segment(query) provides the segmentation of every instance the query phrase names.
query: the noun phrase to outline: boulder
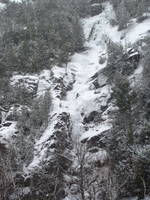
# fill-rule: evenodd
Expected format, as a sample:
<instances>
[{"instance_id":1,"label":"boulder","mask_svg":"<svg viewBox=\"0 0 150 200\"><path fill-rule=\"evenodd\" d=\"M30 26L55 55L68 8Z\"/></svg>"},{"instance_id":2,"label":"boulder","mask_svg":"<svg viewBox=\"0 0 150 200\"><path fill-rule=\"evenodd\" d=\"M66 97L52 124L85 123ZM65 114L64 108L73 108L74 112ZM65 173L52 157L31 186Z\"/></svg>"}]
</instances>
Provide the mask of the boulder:
<instances>
[{"instance_id":1,"label":"boulder","mask_svg":"<svg viewBox=\"0 0 150 200\"><path fill-rule=\"evenodd\" d=\"M92 111L89 115L84 117L83 121L84 123L88 123L93 122L95 118L98 114L98 112L96 111Z\"/></svg>"},{"instance_id":2,"label":"boulder","mask_svg":"<svg viewBox=\"0 0 150 200\"><path fill-rule=\"evenodd\" d=\"M77 195L79 192L79 185L75 184L72 184L70 188L70 193L73 195Z\"/></svg>"},{"instance_id":3,"label":"boulder","mask_svg":"<svg viewBox=\"0 0 150 200\"><path fill-rule=\"evenodd\" d=\"M137 62L138 63L140 59L140 55L139 51L133 48L129 48L126 56L127 58L126 59L131 62Z\"/></svg>"},{"instance_id":4,"label":"boulder","mask_svg":"<svg viewBox=\"0 0 150 200\"><path fill-rule=\"evenodd\" d=\"M96 122L94 123L99 122L101 121L101 116L99 112L97 111L92 111L89 115L84 117L83 122L85 124L91 123L92 122Z\"/></svg>"}]
</instances>

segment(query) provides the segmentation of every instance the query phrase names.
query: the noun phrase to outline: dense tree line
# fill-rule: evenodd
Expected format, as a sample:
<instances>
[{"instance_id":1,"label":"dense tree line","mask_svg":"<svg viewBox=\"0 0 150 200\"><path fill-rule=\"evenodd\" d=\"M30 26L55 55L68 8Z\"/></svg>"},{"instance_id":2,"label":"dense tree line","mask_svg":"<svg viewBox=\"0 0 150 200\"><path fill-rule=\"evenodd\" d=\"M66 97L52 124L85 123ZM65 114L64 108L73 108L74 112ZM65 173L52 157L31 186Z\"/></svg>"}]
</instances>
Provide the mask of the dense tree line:
<instances>
[{"instance_id":1,"label":"dense tree line","mask_svg":"<svg viewBox=\"0 0 150 200\"><path fill-rule=\"evenodd\" d=\"M116 185L119 185L117 192L117 199L126 196L138 196L140 200L145 197L145 195L149 193L150 190L149 185L150 168L149 167L149 153L150 123L149 119L150 109L149 99L150 95L149 86L149 74L150 76L149 67L149 60L150 56L149 51L150 42L149 41L149 37L145 37L141 42L146 44L142 48L140 54L144 55L141 58L140 63L143 67L142 78L138 84L141 87L137 87L130 84L131 82L129 75L133 74L134 70L137 68L138 64L135 60L130 60L126 59L127 50L122 47L121 45L110 42L108 45L108 62L106 67L103 71L104 74L109 77L109 81L112 86L112 97L114 105L118 108L113 115L113 128L111 132L111 138L107 144L108 150L110 152L111 158L113 175L115 176L117 181Z\"/></svg>"},{"instance_id":2,"label":"dense tree line","mask_svg":"<svg viewBox=\"0 0 150 200\"><path fill-rule=\"evenodd\" d=\"M12 70L28 72L36 72L40 70L46 68L50 68L54 64L60 64L67 61L69 57L73 52L81 49L83 44L82 28L81 28L80 24L78 11L76 3L72 4L71 1L65 0L58 1L48 0L41 1L37 0L33 2L31 1L22 1L22 3L18 3L12 2L7 3L5 9L1 11L0 24L0 65L1 71L8 71Z\"/></svg>"}]
</instances>

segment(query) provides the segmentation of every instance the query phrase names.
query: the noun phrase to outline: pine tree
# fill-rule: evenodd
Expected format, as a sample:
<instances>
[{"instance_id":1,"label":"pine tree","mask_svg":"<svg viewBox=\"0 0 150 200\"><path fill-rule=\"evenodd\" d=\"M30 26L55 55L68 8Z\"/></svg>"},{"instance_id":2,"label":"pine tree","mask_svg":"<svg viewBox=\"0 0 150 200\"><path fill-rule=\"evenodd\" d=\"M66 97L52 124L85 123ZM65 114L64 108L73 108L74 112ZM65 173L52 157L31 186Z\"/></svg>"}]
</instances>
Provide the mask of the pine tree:
<instances>
[{"instance_id":1,"label":"pine tree","mask_svg":"<svg viewBox=\"0 0 150 200\"><path fill-rule=\"evenodd\" d=\"M125 3L126 2L122 0L118 6L117 9L117 17L119 24L119 30L121 30L127 27L127 24L130 18L130 15L126 7Z\"/></svg>"},{"instance_id":2,"label":"pine tree","mask_svg":"<svg viewBox=\"0 0 150 200\"><path fill-rule=\"evenodd\" d=\"M128 143L132 145L134 141L133 130L133 123L134 125L133 118L133 109L134 105L136 102L136 96L135 92L133 92L127 79L121 76L117 75L115 82L115 86L113 90L113 97L114 97L116 101L116 105L119 109L120 116L121 114L122 116L122 122L124 125L124 130L125 130Z\"/></svg>"}]
</instances>

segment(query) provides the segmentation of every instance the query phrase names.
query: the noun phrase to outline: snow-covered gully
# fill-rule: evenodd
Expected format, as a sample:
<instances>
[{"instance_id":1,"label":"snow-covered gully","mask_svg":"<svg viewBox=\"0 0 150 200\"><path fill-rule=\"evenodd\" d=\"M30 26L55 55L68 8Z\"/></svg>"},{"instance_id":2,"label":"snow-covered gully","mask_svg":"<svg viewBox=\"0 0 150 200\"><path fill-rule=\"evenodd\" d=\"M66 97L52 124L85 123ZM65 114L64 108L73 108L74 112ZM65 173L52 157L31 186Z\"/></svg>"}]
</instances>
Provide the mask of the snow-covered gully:
<instances>
[{"instance_id":1,"label":"snow-covered gully","mask_svg":"<svg viewBox=\"0 0 150 200\"><path fill-rule=\"evenodd\" d=\"M51 89L51 93L53 100L53 108L51 112L49 125L39 140L35 143L35 155L33 160L30 164L26 169L27 171L31 171L43 161L49 159L51 155L49 153L49 158L46 157L47 153L48 145L48 140L52 135L59 116L62 113L66 113L70 115L73 130L72 131L72 136L73 140L76 138L85 139L89 139L104 132L108 130L112 127L111 122L109 115L110 111L114 109L110 101L108 104L111 93L111 86L107 82L107 78L101 73L101 69L103 69L107 64L107 41L108 43L110 38L112 41L122 43L123 45L128 41L129 43L133 43L146 32L149 26L150 21L147 20L141 25L133 21L128 29L124 31L118 31L118 26L112 26L110 22L116 17L111 4L107 2L103 4L104 9L102 13L96 16L87 18L82 20L83 28L85 36L85 50L79 53L75 53L70 59L69 63L65 67L61 67L55 66L52 71ZM86 129L83 122L84 117L94 111L103 110L100 108L106 108L101 113L101 123L94 124L90 123ZM100 87L97 88L94 83L97 74L98 83ZM61 96L62 90L63 90L69 87L63 98ZM59 86L56 80L61 80ZM99 58L103 58L102 65ZM126 37L122 39L124 35ZM50 141L53 143L53 140Z\"/></svg>"},{"instance_id":2,"label":"snow-covered gully","mask_svg":"<svg viewBox=\"0 0 150 200\"><path fill-rule=\"evenodd\" d=\"M53 69L52 75L53 77L52 83L51 94L53 98L53 109L51 112L51 121L48 127L40 139L35 145L35 156L32 162L28 167L29 171L38 165L45 159L45 155L47 150L47 145L44 145L53 133L55 124L57 123L57 117L60 113L67 112L71 117L72 125L73 129L72 134L72 138L81 137L81 139L92 137L98 133L102 132L111 128L111 124L108 120L106 115L104 118L106 120L96 126L90 126L88 131L84 129L83 120L83 116L95 110L98 110L99 106L101 105L105 106L110 94L110 87L107 85L103 86L100 90L96 91L96 89L93 84L93 76L106 66L106 60L103 64L99 64L99 60L101 56L107 57L107 47L103 39L103 34L95 36L93 35L98 33L99 30L95 30L92 34L91 32L94 26L102 22L104 27L108 22L107 15L108 13L103 12L106 13L92 18L86 19L82 21L85 33L86 42L85 43L85 48L86 50L80 53L76 53L71 57L71 61L68 63L66 68L63 68L56 66ZM53 81L63 77L64 85L72 84L72 89L67 92L65 98L61 99L58 93L61 91L55 89L55 85ZM106 5L106 10L111 8L110 5ZM103 81L105 82L105 78L102 76ZM89 38L90 34L92 36Z\"/></svg>"}]
</instances>

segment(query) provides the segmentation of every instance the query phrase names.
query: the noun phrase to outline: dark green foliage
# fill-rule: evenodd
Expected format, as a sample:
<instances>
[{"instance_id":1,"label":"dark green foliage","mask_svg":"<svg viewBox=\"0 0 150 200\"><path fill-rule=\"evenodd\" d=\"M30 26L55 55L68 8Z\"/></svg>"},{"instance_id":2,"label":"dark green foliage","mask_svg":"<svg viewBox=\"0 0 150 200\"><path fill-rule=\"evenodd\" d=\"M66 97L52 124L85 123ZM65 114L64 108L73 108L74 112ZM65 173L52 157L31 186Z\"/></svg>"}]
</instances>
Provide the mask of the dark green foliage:
<instances>
[{"instance_id":1,"label":"dark green foliage","mask_svg":"<svg viewBox=\"0 0 150 200\"><path fill-rule=\"evenodd\" d=\"M138 126L140 129L141 125L139 125L141 118L140 119L141 114L138 96L134 90L130 86L130 84L126 77L121 76L118 73L114 82L113 93L114 102L118 109L114 115L114 119L112 133L112 138L109 145L108 144L112 160L113 171L115 175L120 186L119 191L119 199L123 196L133 196L144 197L144 191L143 180L147 182L147 180L145 176L148 165L143 163L135 156L135 152L138 152L136 148L142 140L138 138L138 131L139 133ZM143 137L142 135L139 136Z\"/></svg>"},{"instance_id":2,"label":"dark green foliage","mask_svg":"<svg viewBox=\"0 0 150 200\"><path fill-rule=\"evenodd\" d=\"M117 8L117 12L116 13L119 24L119 30L121 30L128 27L127 26L127 25L129 21L130 17L130 15L128 11L124 1L121 1Z\"/></svg>"},{"instance_id":3,"label":"dark green foliage","mask_svg":"<svg viewBox=\"0 0 150 200\"><path fill-rule=\"evenodd\" d=\"M132 145L134 141L134 131L133 127L134 123L134 113L135 105L137 100L136 95L136 93L131 90L130 85L127 79L118 75L115 81L115 85L113 89L113 98L115 99L116 105L118 108L117 120L118 120L118 116L121 120L122 122L121 128L125 133L126 140L130 146L131 145Z\"/></svg>"},{"instance_id":4,"label":"dark green foliage","mask_svg":"<svg viewBox=\"0 0 150 200\"><path fill-rule=\"evenodd\" d=\"M31 106L30 109L28 109L25 107L20 118L18 122L18 127L22 134L27 135L32 134L30 133L36 134L36 132L39 132L41 127L46 128L48 124L49 119L49 115L51 103L51 100L49 92L46 92L46 93L43 98L42 96L40 99L36 99L33 101Z\"/></svg>"},{"instance_id":5,"label":"dark green foliage","mask_svg":"<svg viewBox=\"0 0 150 200\"><path fill-rule=\"evenodd\" d=\"M150 75L150 49L149 51L150 45L150 37L146 37L143 41L145 45L143 51L144 58L143 61L143 70L142 74L143 78L142 85L141 84L142 87L139 94L140 94L141 101L140 102L145 114L146 119L149 120L150 118L150 105L149 101L150 97L150 77L149 79Z\"/></svg>"},{"instance_id":6,"label":"dark green foliage","mask_svg":"<svg viewBox=\"0 0 150 200\"><path fill-rule=\"evenodd\" d=\"M65 192L63 188L63 177L62 172L59 172L59 169L57 166L57 163L50 163L48 164L40 170L34 171L36 172L32 175L31 188L31 194L29 195L29 199L40 200L60 200L65 197ZM58 174L59 173L59 176Z\"/></svg>"},{"instance_id":7,"label":"dark green foliage","mask_svg":"<svg viewBox=\"0 0 150 200\"><path fill-rule=\"evenodd\" d=\"M15 154L14 150L11 145L11 143L9 149L5 143L0 143L0 199L3 200L8 200L9 198L9 196L14 189L15 186L14 181L13 173L12 168L13 164L15 161Z\"/></svg>"},{"instance_id":8,"label":"dark green foliage","mask_svg":"<svg viewBox=\"0 0 150 200\"><path fill-rule=\"evenodd\" d=\"M80 50L83 44L83 40L82 29L80 25L78 14L76 10L69 1L65 0L59 1L42 0L38 0L33 3L29 1L23 1L22 3L18 3L10 2L7 6L1 13L0 23L1 31L1 35L0 40L1 44L0 51L0 65L7 70L12 70L28 72L36 72L41 70L45 68L50 68L52 64L56 63L60 63L67 62L69 55L76 51Z\"/></svg>"},{"instance_id":9,"label":"dark green foliage","mask_svg":"<svg viewBox=\"0 0 150 200\"><path fill-rule=\"evenodd\" d=\"M11 106L13 104L19 104L26 105L30 103L31 103L32 99L33 99L33 95L23 86L11 86L9 82L9 77L3 77L5 78L0 78L0 105L5 106L5 105L7 106Z\"/></svg>"},{"instance_id":10,"label":"dark green foliage","mask_svg":"<svg viewBox=\"0 0 150 200\"><path fill-rule=\"evenodd\" d=\"M150 71L150 37L146 37L148 38L145 38L144 42L146 43L144 54L144 66L143 75L146 80L145 82L147 82L147 87L150 83L149 79Z\"/></svg>"},{"instance_id":11,"label":"dark green foliage","mask_svg":"<svg viewBox=\"0 0 150 200\"><path fill-rule=\"evenodd\" d=\"M144 196L150 192L149 182L150 174L150 158L149 160L150 152L150 146L143 143L142 145L137 146L137 147L134 152L133 159L134 157L134 165L135 177L136 183L135 187L140 188L141 188L140 193L139 191L139 196L143 198Z\"/></svg>"},{"instance_id":12,"label":"dark green foliage","mask_svg":"<svg viewBox=\"0 0 150 200\"><path fill-rule=\"evenodd\" d=\"M116 71L120 72L122 67L123 51L122 45L121 47L120 45L113 43L115 42L109 41L108 46L108 60L107 67L103 69L105 70L103 71L106 76L108 76L112 81L114 77L114 76L116 72Z\"/></svg>"},{"instance_id":13,"label":"dark green foliage","mask_svg":"<svg viewBox=\"0 0 150 200\"><path fill-rule=\"evenodd\" d=\"M113 97L115 101L116 106L118 107L118 111L116 112L113 124L112 136L112 140L110 141L109 148L112 160L113 171L118 181L119 185L124 185L120 188L119 197L126 195L127 196L134 195L140 198L144 198L145 194L149 192L149 160L149 138L150 132L149 125L149 121L146 121L143 110L143 103L142 106L139 98L139 94L136 94L133 89L131 89L129 82L126 78L118 74L114 82L113 93Z\"/></svg>"},{"instance_id":14,"label":"dark green foliage","mask_svg":"<svg viewBox=\"0 0 150 200\"><path fill-rule=\"evenodd\" d=\"M113 174L117 177L118 185L120 185L118 197L120 199L124 196L137 196L140 198L144 198L144 196L150 192L149 183L149 176L150 178L149 169L149 153L150 123L150 100L149 102L150 95L149 66L150 60L149 45L150 47L149 37L145 38L136 45L141 45L141 50L139 55L141 63L144 67L141 81L137 88L134 84L132 88L129 81L130 79L129 75L133 74L134 70L137 68L139 60L138 61L129 59L130 54L126 51L119 45L112 42L108 43L108 62L106 68L104 68L103 73L108 76L109 80L113 87L113 92L112 94L113 102L118 109L112 116L114 120L113 122L112 137L107 144L110 154L112 160ZM141 55L143 55L143 60Z\"/></svg>"},{"instance_id":15,"label":"dark green foliage","mask_svg":"<svg viewBox=\"0 0 150 200\"><path fill-rule=\"evenodd\" d=\"M113 91L113 97L114 97L116 101L116 105L118 106L120 114L121 113L130 113L132 109L132 107L136 102L136 94L131 90L130 85L127 79L123 77L119 77L119 73L117 77L116 76L115 85Z\"/></svg>"},{"instance_id":16,"label":"dark green foliage","mask_svg":"<svg viewBox=\"0 0 150 200\"><path fill-rule=\"evenodd\" d=\"M137 61L133 59L128 59L128 56L130 56L123 48L120 44L114 43L114 42L110 40L108 44L108 60L107 65L103 70L104 75L106 75L109 79L110 82L114 80L116 73L119 73L124 76L131 75L137 67L138 65L139 60Z\"/></svg>"},{"instance_id":17,"label":"dark green foliage","mask_svg":"<svg viewBox=\"0 0 150 200\"><path fill-rule=\"evenodd\" d=\"M90 0L74 0L76 1L72 0L67 0L70 1L73 6L74 4L74 9L75 7L80 17L85 17L91 14Z\"/></svg>"}]
</instances>

